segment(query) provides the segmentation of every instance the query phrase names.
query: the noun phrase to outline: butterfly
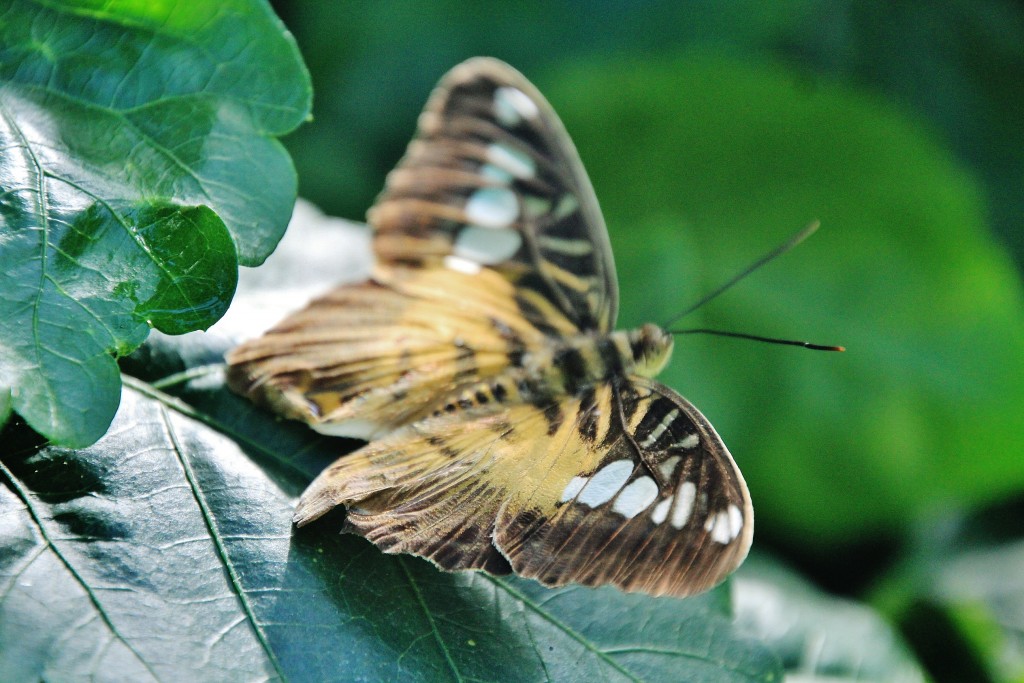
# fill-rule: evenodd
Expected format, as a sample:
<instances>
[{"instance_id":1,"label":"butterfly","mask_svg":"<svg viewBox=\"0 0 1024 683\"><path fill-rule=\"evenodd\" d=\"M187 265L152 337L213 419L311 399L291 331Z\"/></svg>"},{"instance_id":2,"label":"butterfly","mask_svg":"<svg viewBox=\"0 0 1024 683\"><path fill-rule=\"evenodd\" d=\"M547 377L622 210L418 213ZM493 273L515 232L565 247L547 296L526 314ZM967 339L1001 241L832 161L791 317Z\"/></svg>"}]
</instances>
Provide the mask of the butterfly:
<instances>
[{"instance_id":1,"label":"butterfly","mask_svg":"<svg viewBox=\"0 0 1024 683\"><path fill-rule=\"evenodd\" d=\"M510 66L492 58L474 58L455 67L440 81L419 118L416 135L369 213L376 264L368 281L340 286L228 355L228 383L233 390L325 434L366 439L368 444L330 465L310 485L298 502L293 521L304 526L341 504L347 508L345 528L368 539L385 552L420 555L445 570L475 570L533 578L549 586L606 584L656 595L688 596L715 587L744 560L752 541L753 515L748 489L726 446L705 417L683 397L652 378L669 362L673 336L654 324L616 332L618 288L609 238L589 179L562 123L535 87Z\"/></svg>"}]
</instances>

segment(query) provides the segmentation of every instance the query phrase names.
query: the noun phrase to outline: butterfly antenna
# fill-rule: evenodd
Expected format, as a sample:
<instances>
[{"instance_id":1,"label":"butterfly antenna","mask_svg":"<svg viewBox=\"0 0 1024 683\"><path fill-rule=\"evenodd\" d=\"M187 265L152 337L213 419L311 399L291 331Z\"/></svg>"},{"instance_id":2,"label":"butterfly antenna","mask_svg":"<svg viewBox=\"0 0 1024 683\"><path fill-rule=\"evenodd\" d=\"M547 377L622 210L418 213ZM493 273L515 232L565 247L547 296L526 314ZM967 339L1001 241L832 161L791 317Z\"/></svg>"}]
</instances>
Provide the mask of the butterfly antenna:
<instances>
[{"instance_id":1,"label":"butterfly antenna","mask_svg":"<svg viewBox=\"0 0 1024 683\"><path fill-rule=\"evenodd\" d=\"M718 336L746 339L775 344L797 346L813 350L842 352L846 350L844 346L826 345L816 344L804 341L782 339L742 333L703 328L693 328L695 329L668 330L672 334L706 334Z\"/></svg>"},{"instance_id":2,"label":"butterfly antenna","mask_svg":"<svg viewBox=\"0 0 1024 683\"><path fill-rule=\"evenodd\" d=\"M817 230L821 222L814 221L794 235L788 240L750 265L732 278L684 310L672 317L661 327L666 330L672 323L681 319L717 297L748 276L763 266L794 248Z\"/></svg>"}]
</instances>

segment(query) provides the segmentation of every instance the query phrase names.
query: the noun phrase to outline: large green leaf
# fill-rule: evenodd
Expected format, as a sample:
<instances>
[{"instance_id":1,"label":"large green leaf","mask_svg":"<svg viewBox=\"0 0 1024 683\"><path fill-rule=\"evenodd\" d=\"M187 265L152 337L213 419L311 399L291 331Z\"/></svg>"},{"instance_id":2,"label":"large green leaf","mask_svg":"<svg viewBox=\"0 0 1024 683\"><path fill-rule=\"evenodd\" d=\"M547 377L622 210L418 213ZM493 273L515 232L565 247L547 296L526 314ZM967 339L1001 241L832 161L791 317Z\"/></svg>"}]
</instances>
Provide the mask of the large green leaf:
<instances>
[{"instance_id":1,"label":"large green leaf","mask_svg":"<svg viewBox=\"0 0 1024 683\"><path fill-rule=\"evenodd\" d=\"M562 76L546 87L592 173L616 252L623 302L621 326L667 319L815 218L823 229L804 245L676 326L713 327L847 345L847 354L816 354L797 349L691 336L678 337L673 362L662 378L696 403L717 426L748 479L762 532L804 553L828 553L841 542L903 532L911 522L941 503L990 501L1024 486L1024 432L1017 428L1024 392L1024 298L1007 254L994 243L986 227L984 207L968 174L915 122L863 94L825 83L808 84L787 68L751 65L721 57L695 56L662 63L600 62Z\"/></svg>"},{"instance_id":2,"label":"large green leaf","mask_svg":"<svg viewBox=\"0 0 1024 683\"><path fill-rule=\"evenodd\" d=\"M0 287L0 385L11 387L13 409L50 440L67 445L91 444L105 431L118 405L119 381L113 357L137 348L152 326L173 334L207 327L224 313L234 291L238 264L256 265L271 251L283 232L295 194L296 180L289 158L275 138L293 128L309 114L309 81L292 39L262 0L240 0L179 3L14 0L0 14Z\"/></svg>"},{"instance_id":3,"label":"large green leaf","mask_svg":"<svg viewBox=\"0 0 1024 683\"><path fill-rule=\"evenodd\" d=\"M604 680L773 681L781 678L776 659L756 642L737 635L730 623L727 588L690 600L655 599L608 589L546 589L531 581L441 573L422 560L384 555L359 537L337 535L338 517L296 534L290 524L291 505L304 483L346 445L296 425L275 423L223 389L216 366L169 385L200 408L190 406L137 379L128 379L120 409L109 433L91 448L76 450L37 446L24 428L8 427L0 470L0 678L8 682L83 679L107 680L476 681Z\"/></svg>"}]
</instances>

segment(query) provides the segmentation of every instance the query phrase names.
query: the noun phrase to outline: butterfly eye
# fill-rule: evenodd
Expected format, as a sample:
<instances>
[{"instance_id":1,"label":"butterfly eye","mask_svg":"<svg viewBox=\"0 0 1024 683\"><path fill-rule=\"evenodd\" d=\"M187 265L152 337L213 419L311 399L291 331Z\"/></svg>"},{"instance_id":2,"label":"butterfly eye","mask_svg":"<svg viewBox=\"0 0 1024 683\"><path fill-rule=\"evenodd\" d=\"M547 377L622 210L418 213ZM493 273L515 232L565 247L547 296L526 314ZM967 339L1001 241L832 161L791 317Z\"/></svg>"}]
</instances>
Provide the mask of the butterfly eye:
<instances>
[{"instance_id":1,"label":"butterfly eye","mask_svg":"<svg viewBox=\"0 0 1024 683\"><path fill-rule=\"evenodd\" d=\"M638 329L629 332L630 349L635 363L635 373L645 377L653 377L660 373L670 359L673 346L673 339L671 335L655 324L647 324Z\"/></svg>"}]
</instances>

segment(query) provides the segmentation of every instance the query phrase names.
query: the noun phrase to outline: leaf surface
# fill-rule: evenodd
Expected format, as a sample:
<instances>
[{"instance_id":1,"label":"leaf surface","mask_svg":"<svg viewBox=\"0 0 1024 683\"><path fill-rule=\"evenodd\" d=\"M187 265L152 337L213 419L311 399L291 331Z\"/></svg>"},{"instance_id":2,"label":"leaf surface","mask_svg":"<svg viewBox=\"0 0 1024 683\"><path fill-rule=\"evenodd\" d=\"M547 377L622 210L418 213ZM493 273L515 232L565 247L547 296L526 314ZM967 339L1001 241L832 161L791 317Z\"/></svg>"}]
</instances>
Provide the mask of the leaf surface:
<instances>
[{"instance_id":1,"label":"leaf surface","mask_svg":"<svg viewBox=\"0 0 1024 683\"><path fill-rule=\"evenodd\" d=\"M786 679L793 681L887 681L891 683L923 683L927 677L895 630L869 606L829 595L817 589L794 572L762 555L753 555L738 572L733 583L736 618L739 629L769 645L780 657L786 670Z\"/></svg>"},{"instance_id":2,"label":"leaf surface","mask_svg":"<svg viewBox=\"0 0 1024 683\"><path fill-rule=\"evenodd\" d=\"M683 601L580 588L548 590L530 581L441 573L422 560L384 555L362 539L336 534L340 518L296 534L290 524L291 507L310 469L338 448L338 442L312 436L305 428L269 423L207 375L193 379L193 389L221 408L197 410L139 380L129 379L113 428L94 446L77 451L28 443L26 430L16 425L6 430L0 501L4 561L0 565L0 675L5 681L121 677L137 680L405 680L623 680L674 680L683 675L694 681L777 681L777 662L766 649L732 631L726 590Z\"/></svg>"},{"instance_id":3,"label":"leaf surface","mask_svg":"<svg viewBox=\"0 0 1024 683\"><path fill-rule=\"evenodd\" d=\"M76 447L92 443L106 430L117 406L120 379L112 356L128 353L144 341L151 326L173 334L207 327L223 314L235 290L238 264L260 264L281 237L294 200L296 181L291 162L276 138L299 124L309 112L310 85L294 43L263 1L239 0L160 4L123 1L38 2L14 0L0 14L0 280L0 385L11 387L12 409L53 442Z\"/></svg>"}]
</instances>

